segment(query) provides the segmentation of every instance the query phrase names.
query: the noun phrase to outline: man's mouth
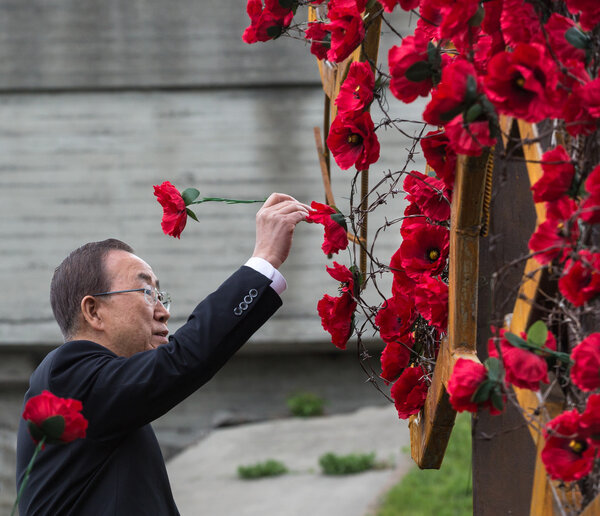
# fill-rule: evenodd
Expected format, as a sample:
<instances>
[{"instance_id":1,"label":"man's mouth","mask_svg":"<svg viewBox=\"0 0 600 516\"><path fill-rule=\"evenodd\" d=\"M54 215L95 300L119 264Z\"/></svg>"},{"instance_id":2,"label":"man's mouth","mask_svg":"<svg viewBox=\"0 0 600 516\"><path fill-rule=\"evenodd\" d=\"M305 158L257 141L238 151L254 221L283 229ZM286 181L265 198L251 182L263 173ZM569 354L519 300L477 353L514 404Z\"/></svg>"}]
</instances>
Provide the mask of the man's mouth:
<instances>
[{"instance_id":1,"label":"man's mouth","mask_svg":"<svg viewBox=\"0 0 600 516\"><path fill-rule=\"evenodd\" d=\"M168 333L170 333L166 330L158 332L156 332L152 335L157 337L161 340L160 344L163 344L168 343Z\"/></svg>"}]
</instances>

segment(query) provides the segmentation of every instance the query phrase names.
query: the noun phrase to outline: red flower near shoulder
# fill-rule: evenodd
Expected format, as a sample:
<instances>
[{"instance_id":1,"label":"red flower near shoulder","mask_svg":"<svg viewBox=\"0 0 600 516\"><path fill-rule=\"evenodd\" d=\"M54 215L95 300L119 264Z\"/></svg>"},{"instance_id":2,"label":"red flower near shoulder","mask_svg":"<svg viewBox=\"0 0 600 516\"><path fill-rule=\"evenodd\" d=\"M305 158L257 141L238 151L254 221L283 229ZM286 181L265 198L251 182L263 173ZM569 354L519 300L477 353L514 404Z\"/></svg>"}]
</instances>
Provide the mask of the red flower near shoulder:
<instances>
[{"instance_id":1,"label":"red flower near shoulder","mask_svg":"<svg viewBox=\"0 0 600 516\"><path fill-rule=\"evenodd\" d=\"M409 195L405 198L410 202L414 202L422 213L431 220L441 222L450 218L450 200L444 182L433 177L429 177L417 171L412 171L406 177L403 184L405 190Z\"/></svg>"},{"instance_id":2,"label":"red flower near shoulder","mask_svg":"<svg viewBox=\"0 0 600 516\"><path fill-rule=\"evenodd\" d=\"M388 342L381 355L380 359L382 370L381 377L387 382L393 382L409 364L411 352L414 345L414 336L410 333L405 334Z\"/></svg>"},{"instance_id":3,"label":"red flower near shoulder","mask_svg":"<svg viewBox=\"0 0 600 516\"><path fill-rule=\"evenodd\" d=\"M28 423L28 427L31 435L36 444L45 437L45 443L68 443L85 436L88 422L82 414L82 403L77 400L58 397L46 390L39 395L30 398L27 402L22 416Z\"/></svg>"},{"instance_id":4,"label":"red flower near shoulder","mask_svg":"<svg viewBox=\"0 0 600 516\"><path fill-rule=\"evenodd\" d=\"M344 171L354 165L359 170L364 170L379 159L380 147L371 117L368 111L353 115L337 116L331 126L327 141L327 145L333 155L336 162Z\"/></svg>"},{"instance_id":5,"label":"red flower near shoulder","mask_svg":"<svg viewBox=\"0 0 600 516\"><path fill-rule=\"evenodd\" d=\"M564 412L549 422L544 431L545 445L541 453L541 458L550 477L568 482L580 479L589 473L592 469L597 450L585 436L585 430L581 428L581 415L575 410Z\"/></svg>"},{"instance_id":6,"label":"red flower near shoulder","mask_svg":"<svg viewBox=\"0 0 600 516\"><path fill-rule=\"evenodd\" d=\"M440 273L446 265L449 249L449 232L445 227L428 224L415 224L409 236L405 237L397 253L400 253L400 262L402 267L410 277L417 279L424 273L435 275Z\"/></svg>"},{"instance_id":7,"label":"red flower near shoulder","mask_svg":"<svg viewBox=\"0 0 600 516\"><path fill-rule=\"evenodd\" d=\"M251 44L259 41L263 42L279 37L284 29L290 25L294 15L291 9L281 7L279 0L265 0L264 8L262 0L248 0L247 7L247 13L251 20L251 25L245 29L242 39L246 43Z\"/></svg>"},{"instance_id":8,"label":"red flower near shoulder","mask_svg":"<svg viewBox=\"0 0 600 516\"><path fill-rule=\"evenodd\" d=\"M581 306L599 294L600 294L600 253L592 253L586 250L581 250L575 259L568 260L558 284L560 292L575 306Z\"/></svg>"},{"instance_id":9,"label":"red flower near shoulder","mask_svg":"<svg viewBox=\"0 0 600 516\"><path fill-rule=\"evenodd\" d=\"M421 367L410 367L405 369L401 376L393 385L391 391L391 395L394 401L397 412L400 419L405 419L419 412L424 405L427 396L428 384L425 378L425 373Z\"/></svg>"},{"instance_id":10,"label":"red flower near shoulder","mask_svg":"<svg viewBox=\"0 0 600 516\"><path fill-rule=\"evenodd\" d=\"M569 155L560 144L555 149L545 152L542 158L542 162L543 176L531 187L534 202L551 201L557 200L566 194L570 187L575 173L573 164Z\"/></svg>"},{"instance_id":11,"label":"red flower near shoulder","mask_svg":"<svg viewBox=\"0 0 600 516\"><path fill-rule=\"evenodd\" d=\"M342 283L341 289L342 295L338 297L333 297L326 294L318 303L317 308L323 327L332 337L332 343L340 349L344 349L353 329L353 323L354 313L357 304L353 297L354 289L354 277L352 272L346 267L335 262L332 268L327 267L327 272L335 279Z\"/></svg>"},{"instance_id":12,"label":"red flower near shoulder","mask_svg":"<svg viewBox=\"0 0 600 516\"><path fill-rule=\"evenodd\" d=\"M335 98L335 103L338 107L338 113L342 114L349 113L360 112L367 108L373 99L375 80L373 72L368 62L353 62L350 66L349 72L340 89L339 95Z\"/></svg>"},{"instance_id":13,"label":"red flower near shoulder","mask_svg":"<svg viewBox=\"0 0 600 516\"><path fill-rule=\"evenodd\" d=\"M163 208L163 216L161 226L165 234L178 238L185 227L187 219L186 205L179 191L168 180L159 185L154 185L154 194Z\"/></svg>"},{"instance_id":14,"label":"red flower near shoulder","mask_svg":"<svg viewBox=\"0 0 600 516\"><path fill-rule=\"evenodd\" d=\"M585 391L592 391L600 388L600 333L593 333L586 338L573 349L571 356L574 362L570 372L573 383L581 389Z\"/></svg>"},{"instance_id":15,"label":"red flower near shoulder","mask_svg":"<svg viewBox=\"0 0 600 516\"><path fill-rule=\"evenodd\" d=\"M305 221L311 223L318 223L323 225L325 229L324 240L322 247L323 252L328 255L337 253L341 250L346 249L348 244L347 230L343 215L332 207L324 204L313 201L310 206L315 211L311 211Z\"/></svg>"},{"instance_id":16,"label":"red flower near shoulder","mask_svg":"<svg viewBox=\"0 0 600 516\"><path fill-rule=\"evenodd\" d=\"M499 111L525 120L529 122L538 122L551 115L556 108L554 98L558 76L558 71L554 62L542 45L534 44L518 43L512 52L502 52L495 55L488 64L488 74L484 80L484 84L487 96Z\"/></svg>"}]
</instances>

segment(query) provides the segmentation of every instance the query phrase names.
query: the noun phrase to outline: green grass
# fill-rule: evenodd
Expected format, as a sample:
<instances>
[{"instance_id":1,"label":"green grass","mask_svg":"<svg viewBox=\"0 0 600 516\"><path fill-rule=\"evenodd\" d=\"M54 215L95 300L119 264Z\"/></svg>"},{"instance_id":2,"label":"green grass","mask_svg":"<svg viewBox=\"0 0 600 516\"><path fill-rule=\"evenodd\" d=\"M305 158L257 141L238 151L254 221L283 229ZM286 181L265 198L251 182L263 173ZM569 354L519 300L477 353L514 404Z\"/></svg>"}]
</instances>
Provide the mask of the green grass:
<instances>
[{"instance_id":1,"label":"green grass","mask_svg":"<svg viewBox=\"0 0 600 516\"><path fill-rule=\"evenodd\" d=\"M376 516L469 516L473 514L472 501L471 434L470 413L463 413L458 415L454 429L440 470L420 470L416 467L403 477L400 483L393 487L386 495L384 501Z\"/></svg>"},{"instance_id":2,"label":"green grass","mask_svg":"<svg viewBox=\"0 0 600 516\"><path fill-rule=\"evenodd\" d=\"M282 463L272 459L247 466L238 466L238 476L243 479L254 479L277 476L287 473L288 471L287 467Z\"/></svg>"},{"instance_id":3,"label":"green grass","mask_svg":"<svg viewBox=\"0 0 600 516\"><path fill-rule=\"evenodd\" d=\"M333 453L328 453L323 455L319 459L319 463L325 475L345 475L358 473L375 468L375 453L361 454L337 455Z\"/></svg>"},{"instance_id":4,"label":"green grass","mask_svg":"<svg viewBox=\"0 0 600 516\"><path fill-rule=\"evenodd\" d=\"M314 417L323 415L324 410L325 400L316 394L308 392L299 392L294 395L290 396L286 401L288 407L293 416L300 417Z\"/></svg>"}]
</instances>

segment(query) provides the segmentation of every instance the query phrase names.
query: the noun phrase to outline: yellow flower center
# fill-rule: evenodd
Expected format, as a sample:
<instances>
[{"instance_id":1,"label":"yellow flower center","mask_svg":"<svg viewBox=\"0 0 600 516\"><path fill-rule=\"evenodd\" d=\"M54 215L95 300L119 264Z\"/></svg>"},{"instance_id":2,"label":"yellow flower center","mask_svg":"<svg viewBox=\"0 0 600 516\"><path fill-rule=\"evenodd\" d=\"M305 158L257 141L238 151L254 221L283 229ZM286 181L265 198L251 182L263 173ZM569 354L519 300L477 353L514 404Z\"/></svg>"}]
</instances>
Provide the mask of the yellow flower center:
<instances>
[{"instance_id":1,"label":"yellow flower center","mask_svg":"<svg viewBox=\"0 0 600 516\"><path fill-rule=\"evenodd\" d=\"M433 249L428 251L428 257L431 262L435 262L440 256L440 254L439 250L435 249Z\"/></svg>"},{"instance_id":2,"label":"yellow flower center","mask_svg":"<svg viewBox=\"0 0 600 516\"><path fill-rule=\"evenodd\" d=\"M585 443L572 439L574 440L571 440L568 446L573 452L577 454L581 454L585 449Z\"/></svg>"},{"instance_id":3,"label":"yellow flower center","mask_svg":"<svg viewBox=\"0 0 600 516\"><path fill-rule=\"evenodd\" d=\"M523 77L519 77L516 81L517 86L518 86L522 88L523 87L525 83L525 79Z\"/></svg>"},{"instance_id":4,"label":"yellow flower center","mask_svg":"<svg viewBox=\"0 0 600 516\"><path fill-rule=\"evenodd\" d=\"M362 137L358 134L352 133L354 134L349 135L347 139L347 142L350 144L357 145L361 143L362 143Z\"/></svg>"}]
</instances>

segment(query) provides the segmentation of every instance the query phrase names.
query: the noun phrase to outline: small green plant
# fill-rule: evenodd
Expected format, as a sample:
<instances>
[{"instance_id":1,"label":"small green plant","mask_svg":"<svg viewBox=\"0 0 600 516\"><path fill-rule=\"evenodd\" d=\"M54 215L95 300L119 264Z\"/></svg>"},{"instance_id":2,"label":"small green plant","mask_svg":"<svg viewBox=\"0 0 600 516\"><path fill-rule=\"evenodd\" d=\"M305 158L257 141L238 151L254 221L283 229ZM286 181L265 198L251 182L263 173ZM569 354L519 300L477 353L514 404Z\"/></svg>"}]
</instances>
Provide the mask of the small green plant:
<instances>
[{"instance_id":1,"label":"small green plant","mask_svg":"<svg viewBox=\"0 0 600 516\"><path fill-rule=\"evenodd\" d=\"M300 392L287 398L287 406L292 414L297 417L313 417L322 415L324 411L325 400L316 394L308 392Z\"/></svg>"},{"instance_id":2,"label":"small green plant","mask_svg":"<svg viewBox=\"0 0 600 516\"><path fill-rule=\"evenodd\" d=\"M328 453L319 457L319 463L325 475L342 475L353 474L373 469L375 466L375 453L365 454L351 454L342 456L332 453Z\"/></svg>"},{"instance_id":3,"label":"small green plant","mask_svg":"<svg viewBox=\"0 0 600 516\"><path fill-rule=\"evenodd\" d=\"M266 477L278 476L287 473L288 469L284 464L276 460L270 459L263 462L245 466L238 466L238 477L245 479L254 479Z\"/></svg>"}]
</instances>

